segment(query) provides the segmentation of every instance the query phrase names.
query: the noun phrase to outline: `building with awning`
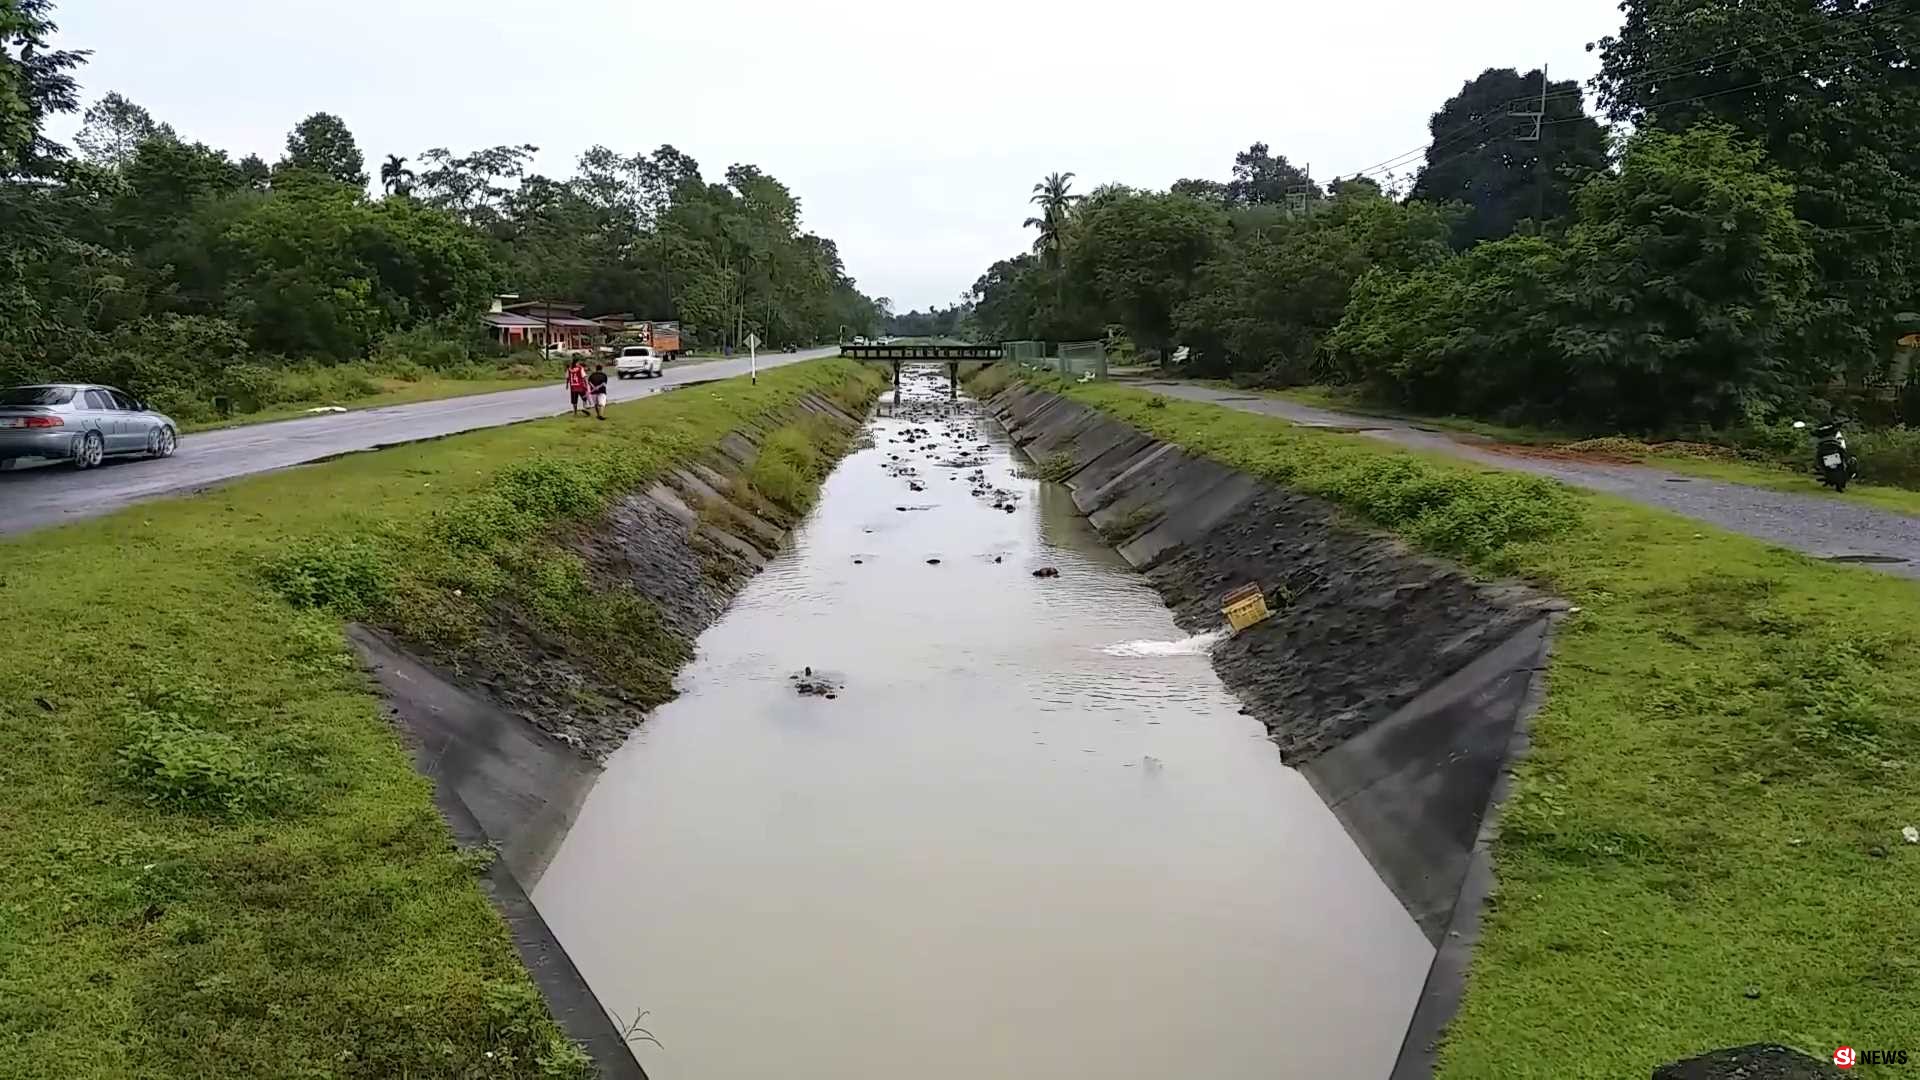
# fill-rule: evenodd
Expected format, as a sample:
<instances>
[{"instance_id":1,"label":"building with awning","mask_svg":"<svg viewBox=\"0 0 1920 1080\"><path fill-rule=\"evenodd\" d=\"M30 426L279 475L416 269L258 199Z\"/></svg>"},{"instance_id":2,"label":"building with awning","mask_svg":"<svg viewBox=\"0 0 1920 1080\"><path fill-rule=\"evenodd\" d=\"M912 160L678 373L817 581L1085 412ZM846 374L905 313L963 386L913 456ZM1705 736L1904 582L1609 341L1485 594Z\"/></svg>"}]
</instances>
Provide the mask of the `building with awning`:
<instances>
[{"instance_id":1,"label":"building with awning","mask_svg":"<svg viewBox=\"0 0 1920 1080\"><path fill-rule=\"evenodd\" d=\"M546 300L507 304L496 298L490 311L480 316L492 338L506 347L556 345L568 348L585 348L602 340L607 334L607 328L603 323L582 317L585 305L568 301Z\"/></svg>"}]
</instances>

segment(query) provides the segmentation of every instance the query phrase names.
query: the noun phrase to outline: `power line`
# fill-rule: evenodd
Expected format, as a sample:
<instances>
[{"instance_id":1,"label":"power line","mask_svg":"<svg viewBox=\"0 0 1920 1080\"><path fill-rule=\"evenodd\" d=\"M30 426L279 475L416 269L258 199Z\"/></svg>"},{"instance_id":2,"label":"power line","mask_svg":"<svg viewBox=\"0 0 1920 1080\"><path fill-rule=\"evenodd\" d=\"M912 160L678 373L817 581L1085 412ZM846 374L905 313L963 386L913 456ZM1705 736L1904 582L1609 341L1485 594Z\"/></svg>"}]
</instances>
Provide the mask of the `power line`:
<instances>
[{"instance_id":1,"label":"power line","mask_svg":"<svg viewBox=\"0 0 1920 1080\"><path fill-rule=\"evenodd\" d=\"M1803 38L1809 33L1864 14L1883 15L1891 9L1903 8L1920 0L1888 0L1882 3L1823 18L1820 24L1737 44L1712 52L1660 67L1644 67L1628 72L1634 78L1653 78L1684 71L1690 74L1705 74L1707 70L1698 65L1731 54L1776 42ZM1333 175L1334 181L1349 176L1356 179L1378 173L1383 174L1414 163L1422 155L1484 130L1510 118L1502 113L1471 123L1361 170ZM1547 93L1536 99L1544 111L1545 102L1584 96L1585 91L1577 87L1573 89ZM1846 28L1833 41L1870 30L1875 25L1871 22ZM1795 49L1791 46L1752 59L1759 62L1783 56ZM1555 124L1591 119L1585 115L1544 121ZM1530 100L1517 98L1498 107L1504 111ZM1677 103L1668 102L1643 108L1650 109ZM1814 44L1812 40L1799 40L1798 45Z\"/></svg>"},{"instance_id":2,"label":"power line","mask_svg":"<svg viewBox=\"0 0 1920 1080\"><path fill-rule=\"evenodd\" d=\"M1630 70L1622 74L1637 78L1652 78L1684 71L1693 74L1703 73L1698 65L1705 61L1712 60L1751 48L1789 39L1799 39L1807 34L1865 14L1879 15L1891 9L1906 7L1916 0L1885 0L1885 2L1857 8L1837 15L1824 17L1815 24L1784 33L1749 41L1739 42L1717 51L1657 68L1642 68ZM1853 27L1847 27L1834 40L1860 31ZM1793 50L1789 47L1769 53L1770 56L1781 56ZM1797 44L1805 45L1813 42L1801 39Z\"/></svg>"},{"instance_id":3,"label":"power line","mask_svg":"<svg viewBox=\"0 0 1920 1080\"><path fill-rule=\"evenodd\" d=\"M1651 112L1766 86L1779 82L1822 74L1832 75L1856 61L1850 59L1836 68L1817 70L1795 70L1771 77L1711 92L1654 103L1643 107L1645 111ZM1905 51L1905 46L1895 45L1861 58L1866 60L1885 59ZM1564 118L1546 122L1550 124L1564 123L1584 118Z\"/></svg>"}]
</instances>

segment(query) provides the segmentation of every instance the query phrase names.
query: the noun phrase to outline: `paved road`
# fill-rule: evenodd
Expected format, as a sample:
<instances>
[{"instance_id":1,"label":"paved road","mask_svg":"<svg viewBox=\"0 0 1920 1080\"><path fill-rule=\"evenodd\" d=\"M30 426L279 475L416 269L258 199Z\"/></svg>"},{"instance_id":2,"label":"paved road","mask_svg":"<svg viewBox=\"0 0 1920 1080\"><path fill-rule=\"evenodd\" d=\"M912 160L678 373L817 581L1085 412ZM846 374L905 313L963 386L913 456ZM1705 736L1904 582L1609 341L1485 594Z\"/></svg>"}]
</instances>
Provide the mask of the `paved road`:
<instances>
[{"instance_id":1,"label":"paved road","mask_svg":"<svg viewBox=\"0 0 1920 1080\"><path fill-rule=\"evenodd\" d=\"M1800 495L1687 476L1641 465L1622 465L1530 457L1489 449L1469 437L1420 426L1410 421L1347 414L1271 397L1179 382L1148 380L1133 384L1166 396L1222 405L1244 411L1277 416L1302 425L1354 429L1359 433L1411 448L1443 452L1501 468L1534 473L1659 508L1797 550L1819 558L1852 561L1867 559L1905 560L1861 563L1900 576L1920 578L1920 518L1816 495Z\"/></svg>"},{"instance_id":2,"label":"paved road","mask_svg":"<svg viewBox=\"0 0 1920 1080\"><path fill-rule=\"evenodd\" d=\"M212 431L183 437L175 457L162 461L131 459L114 461L86 473L63 465L0 474L0 535L106 513L138 500L209 486L239 477L346 453L555 415L569 410L564 386L556 385L332 414ZM678 385L747 374L750 361L741 359L675 364L658 380L612 381L609 398L616 403L647 396ZM837 346L788 354L774 354L760 358L760 367L772 367L834 354Z\"/></svg>"}]
</instances>

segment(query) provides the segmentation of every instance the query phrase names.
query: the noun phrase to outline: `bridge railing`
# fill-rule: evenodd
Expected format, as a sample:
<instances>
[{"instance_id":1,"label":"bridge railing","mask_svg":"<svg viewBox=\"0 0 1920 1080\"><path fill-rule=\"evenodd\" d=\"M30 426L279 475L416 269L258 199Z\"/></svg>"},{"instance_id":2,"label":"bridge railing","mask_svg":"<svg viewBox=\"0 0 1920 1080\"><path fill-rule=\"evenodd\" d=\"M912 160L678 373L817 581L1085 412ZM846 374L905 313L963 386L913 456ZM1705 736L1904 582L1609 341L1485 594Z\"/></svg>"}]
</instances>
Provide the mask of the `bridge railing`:
<instances>
[{"instance_id":1,"label":"bridge railing","mask_svg":"<svg viewBox=\"0 0 1920 1080\"><path fill-rule=\"evenodd\" d=\"M1000 344L946 345L899 344L895 345L842 345L840 355L851 359L887 362L989 362L1002 360L1006 354Z\"/></svg>"}]
</instances>

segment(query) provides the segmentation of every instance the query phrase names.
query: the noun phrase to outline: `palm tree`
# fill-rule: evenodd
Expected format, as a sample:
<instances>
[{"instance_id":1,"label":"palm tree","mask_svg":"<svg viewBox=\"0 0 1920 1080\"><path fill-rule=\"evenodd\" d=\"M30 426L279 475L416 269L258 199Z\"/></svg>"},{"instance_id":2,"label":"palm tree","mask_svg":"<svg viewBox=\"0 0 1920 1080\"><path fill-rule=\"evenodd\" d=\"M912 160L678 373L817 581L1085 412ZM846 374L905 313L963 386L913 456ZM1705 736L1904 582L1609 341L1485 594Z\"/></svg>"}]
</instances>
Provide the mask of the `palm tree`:
<instances>
[{"instance_id":1,"label":"palm tree","mask_svg":"<svg viewBox=\"0 0 1920 1080\"><path fill-rule=\"evenodd\" d=\"M383 187L388 194L392 195L409 196L415 179L415 173L406 167L406 158L390 154L381 167L380 174Z\"/></svg>"},{"instance_id":2,"label":"palm tree","mask_svg":"<svg viewBox=\"0 0 1920 1080\"><path fill-rule=\"evenodd\" d=\"M1050 174L1034 186L1030 202L1042 208L1040 216L1027 218L1022 227L1035 227L1041 231L1034 245L1036 253L1046 256L1057 264L1064 225L1072 207L1083 197L1069 193L1075 173L1057 173Z\"/></svg>"}]
</instances>

